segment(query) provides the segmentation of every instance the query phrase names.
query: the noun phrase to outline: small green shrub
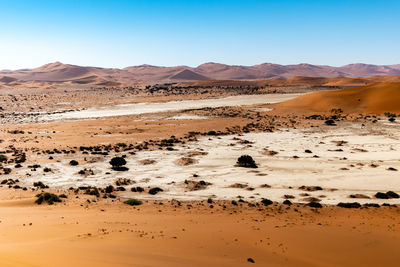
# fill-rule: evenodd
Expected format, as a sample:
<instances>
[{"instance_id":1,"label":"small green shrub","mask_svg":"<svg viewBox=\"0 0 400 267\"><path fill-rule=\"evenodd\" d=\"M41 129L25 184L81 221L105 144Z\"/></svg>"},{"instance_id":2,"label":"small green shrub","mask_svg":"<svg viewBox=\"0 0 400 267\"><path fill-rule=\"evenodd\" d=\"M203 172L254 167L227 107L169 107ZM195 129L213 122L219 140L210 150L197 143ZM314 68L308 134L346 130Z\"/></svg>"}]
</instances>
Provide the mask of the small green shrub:
<instances>
[{"instance_id":1,"label":"small green shrub","mask_svg":"<svg viewBox=\"0 0 400 267\"><path fill-rule=\"evenodd\" d=\"M384 115L389 118L397 117L396 116L396 114L388 112L385 112Z\"/></svg>"},{"instance_id":2,"label":"small green shrub","mask_svg":"<svg viewBox=\"0 0 400 267\"><path fill-rule=\"evenodd\" d=\"M142 201L134 199L130 199L125 201L124 202L124 203L129 205L134 206L141 205L142 203Z\"/></svg>"},{"instance_id":3,"label":"small green shrub","mask_svg":"<svg viewBox=\"0 0 400 267\"><path fill-rule=\"evenodd\" d=\"M0 155L0 162L4 162L8 160L6 159L8 159L6 155Z\"/></svg>"},{"instance_id":4,"label":"small green shrub","mask_svg":"<svg viewBox=\"0 0 400 267\"><path fill-rule=\"evenodd\" d=\"M41 193L36 195L37 199L35 202L35 203L40 204L44 203L42 202L46 202L50 205L53 205L55 201L56 202L61 202L61 199L56 195L51 193L45 192Z\"/></svg>"},{"instance_id":5,"label":"small green shrub","mask_svg":"<svg viewBox=\"0 0 400 267\"><path fill-rule=\"evenodd\" d=\"M127 144L125 143L117 143L116 146L121 147L125 147L123 148L127 147Z\"/></svg>"}]
</instances>

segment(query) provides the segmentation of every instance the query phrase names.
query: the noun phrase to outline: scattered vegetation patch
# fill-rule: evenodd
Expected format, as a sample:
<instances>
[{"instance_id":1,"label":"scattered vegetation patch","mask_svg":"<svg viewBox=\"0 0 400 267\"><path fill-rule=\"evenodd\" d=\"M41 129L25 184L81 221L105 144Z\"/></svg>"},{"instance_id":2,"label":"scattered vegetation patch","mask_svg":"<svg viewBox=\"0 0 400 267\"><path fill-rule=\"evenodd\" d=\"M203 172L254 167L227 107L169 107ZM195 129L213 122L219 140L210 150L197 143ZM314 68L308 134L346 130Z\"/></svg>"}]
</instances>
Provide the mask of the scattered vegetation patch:
<instances>
[{"instance_id":1,"label":"scattered vegetation patch","mask_svg":"<svg viewBox=\"0 0 400 267\"><path fill-rule=\"evenodd\" d=\"M56 195L51 193L45 192L41 193L36 195L37 198L35 202L36 203L40 205L41 204L44 202L50 204L48 205L52 205L56 202L61 202L61 199Z\"/></svg>"},{"instance_id":2,"label":"scattered vegetation patch","mask_svg":"<svg viewBox=\"0 0 400 267\"><path fill-rule=\"evenodd\" d=\"M144 188L139 186L137 187L132 187L131 190L133 192L139 192L140 193L144 191Z\"/></svg>"},{"instance_id":3,"label":"scattered vegetation patch","mask_svg":"<svg viewBox=\"0 0 400 267\"><path fill-rule=\"evenodd\" d=\"M117 143L116 146L119 147L123 147L123 148L127 147L127 144L125 143Z\"/></svg>"},{"instance_id":4,"label":"scattered vegetation patch","mask_svg":"<svg viewBox=\"0 0 400 267\"><path fill-rule=\"evenodd\" d=\"M330 119L328 120L326 120L325 123L326 125L331 126L336 126L336 124L334 120Z\"/></svg>"},{"instance_id":5,"label":"scattered vegetation patch","mask_svg":"<svg viewBox=\"0 0 400 267\"><path fill-rule=\"evenodd\" d=\"M258 167L252 157L248 155L241 155L237 160L236 166L240 167L251 168L258 168Z\"/></svg>"},{"instance_id":6,"label":"scattered vegetation patch","mask_svg":"<svg viewBox=\"0 0 400 267\"><path fill-rule=\"evenodd\" d=\"M356 202L350 203L345 203L341 202L337 204L338 207L347 208L359 208L361 207L360 203Z\"/></svg>"},{"instance_id":7,"label":"scattered vegetation patch","mask_svg":"<svg viewBox=\"0 0 400 267\"><path fill-rule=\"evenodd\" d=\"M70 166L75 166L79 165L79 162L75 160L71 160L69 163Z\"/></svg>"},{"instance_id":8,"label":"scattered vegetation patch","mask_svg":"<svg viewBox=\"0 0 400 267\"><path fill-rule=\"evenodd\" d=\"M396 114L388 112L385 112L384 115L389 118L395 118L396 116Z\"/></svg>"},{"instance_id":9,"label":"scattered vegetation patch","mask_svg":"<svg viewBox=\"0 0 400 267\"><path fill-rule=\"evenodd\" d=\"M400 198L400 196L396 193L392 191L389 191L385 193L381 192L377 192L375 195L375 197L379 199L383 199Z\"/></svg>"},{"instance_id":10,"label":"scattered vegetation patch","mask_svg":"<svg viewBox=\"0 0 400 267\"><path fill-rule=\"evenodd\" d=\"M149 194L154 195L160 192L164 191L164 190L158 187L154 187L156 188L151 188L148 192Z\"/></svg>"},{"instance_id":11,"label":"scattered vegetation patch","mask_svg":"<svg viewBox=\"0 0 400 267\"><path fill-rule=\"evenodd\" d=\"M0 162L6 162L8 158L7 157L6 155L1 154L0 157Z\"/></svg>"},{"instance_id":12,"label":"scattered vegetation patch","mask_svg":"<svg viewBox=\"0 0 400 267\"><path fill-rule=\"evenodd\" d=\"M142 201L134 199L131 199L124 201L124 203L132 206L137 206L142 204Z\"/></svg>"},{"instance_id":13,"label":"scattered vegetation patch","mask_svg":"<svg viewBox=\"0 0 400 267\"><path fill-rule=\"evenodd\" d=\"M129 169L125 167L122 167L127 163L125 159L121 157L115 157L111 159L109 163L112 165L112 169L118 171L125 171Z\"/></svg>"},{"instance_id":14,"label":"scattered vegetation patch","mask_svg":"<svg viewBox=\"0 0 400 267\"><path fill-rule=\"evenodd\" d=\"M286 199L287 200L283 201L283 204L288 205L292 205L292 202L290 200Z\"/></svg>"},{"instance_id":15,"label":"scattered vegetation patch","mask_svg":"<svg viewBox=\"0 0 400 267\"><path fill-rule=\"evenodd\" d=\"M134 182L130 179L126 178L119 178L115 181L115 185L117 186L128 185Z\"/></svg>"},{"instance_id":16,"label":"scattered vegetation patch","mask_svg":"<svg viewBox=\"0 0 400 267\"><path fill-rule=\"evenodd\" d=\"M24 134L25 132L21 130L11 130L9 131L8 132L8 133L13 134Z\"/></svg>"},{"instance_id":17,"label":"scattered vegetation patch","mask_svg":"<svg viewBox=\"0 0 400 267\"><path fill-rule=\"evenodd\" d=\"M94 171L91 169L83 168L85 169L80 170L78 173L78 174L86 176L93 175L94 175Z\"/></svg>"},{"instance_id":18,"label":"scattered vegetation patch","mask_svg":"<svg viewBox=\"0 0 400 267\"><path fill-rule=\"evenodd\" d=\"M33 185L35 187L43 189L48 188L50 187L46 185L42 182L40 181L37 182L34 182Z\"/></svg>"},{"instance_id":19,"label":"scattered vegetation patch","mask_svg":"<svg viewBox=\"0 0 400 267\"><path fill-rule=\"evenodd\" d=\"M320 115L316 114L313 115L305 117L307 118L305 119L311 119L315 120L320 119L321 120L324 118Z\"/></svg>"},{"instance_id":20,"label":"scattered vegetation patch","mask_svg":"<svg viewBox=\"0 0 400 267\"><path fill-rule=\"evenodd\" d=\"M271 200L267 199L263 199L262 198L261 203L266 206L273 204L273 202Z\"/></svg>"},{"instance_id":21,"label":"scattered vegetation patch","mask_svg":"<svg viewBox=\"0 0 400 267\"><path fill-rule=\"evenodd\" d=\"M311 202L307 204L309 207L316 208L322 208L322 205L320 203L316 202Z\"/></svg>"}]
</instances>

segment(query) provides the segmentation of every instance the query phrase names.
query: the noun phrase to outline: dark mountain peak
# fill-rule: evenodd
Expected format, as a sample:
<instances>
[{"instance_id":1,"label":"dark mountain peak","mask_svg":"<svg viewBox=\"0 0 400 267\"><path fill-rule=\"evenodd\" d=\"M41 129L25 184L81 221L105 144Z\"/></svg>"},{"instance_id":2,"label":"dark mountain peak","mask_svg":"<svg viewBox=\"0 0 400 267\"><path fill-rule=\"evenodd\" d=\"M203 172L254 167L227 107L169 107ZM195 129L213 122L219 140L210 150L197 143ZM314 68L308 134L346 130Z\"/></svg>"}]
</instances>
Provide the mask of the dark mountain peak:
<instances>
[{"instance_id":1,"label":"dark mountain peak","mask_svg":"<svg viewBox=\"0 0 400 267\"><path fill-rule=\"evenodd\" d=\"M171 77L170 78L170 79L179 80L206 80L210 79L202 75L188 69L186 69L179 72Z\"/></svg>"}]
</instances>

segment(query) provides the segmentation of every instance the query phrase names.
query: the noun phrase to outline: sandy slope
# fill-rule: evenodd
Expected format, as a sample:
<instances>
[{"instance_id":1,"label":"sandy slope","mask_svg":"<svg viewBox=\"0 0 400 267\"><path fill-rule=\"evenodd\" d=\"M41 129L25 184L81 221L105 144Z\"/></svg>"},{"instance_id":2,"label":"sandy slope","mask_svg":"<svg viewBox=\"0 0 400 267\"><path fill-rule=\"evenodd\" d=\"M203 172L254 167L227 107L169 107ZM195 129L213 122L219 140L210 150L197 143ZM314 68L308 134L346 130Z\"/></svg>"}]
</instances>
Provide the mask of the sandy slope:
<instances>
[{"instance_id":1,"label":"sandy slope","mask_svg":"<svg viewBox=\"0 0 400 267\"><path fill-rule=\"evenodd\" d=\"M164 205L148 204L135 208L122 204L111 203L104 201L88 204L85 199L71 200L65 205L49 206L36 206L29 198L1 204L1 236L0 262L1 266L206 266L249 266L248 258L255 259L255 266L395 266L400 259L397 249L400 237L399 208L385 207L378 209L366 209L354 211L333 207L316 211L307 207L288 208L282 207L263 208L239 207L228 204L226 211L217 203L212 210L207 203L184 203L179 208L166 201Z\"/></svg>"},{"instance_id":2,"label":"sandy slope","mask_svg":"<svg viewBox=\"0 0 400 267\"><path fill-rule=\"evenodd\" d=\"M330 91L311 93L283 103L276 104L275 107L277 110L281 110L301 112L305 111L322 112L340 108L347 113L369 113L400 112L400 83L380 83L367 86L358 87L347 89L334 91Z\"/></svg>"}]
</instances>

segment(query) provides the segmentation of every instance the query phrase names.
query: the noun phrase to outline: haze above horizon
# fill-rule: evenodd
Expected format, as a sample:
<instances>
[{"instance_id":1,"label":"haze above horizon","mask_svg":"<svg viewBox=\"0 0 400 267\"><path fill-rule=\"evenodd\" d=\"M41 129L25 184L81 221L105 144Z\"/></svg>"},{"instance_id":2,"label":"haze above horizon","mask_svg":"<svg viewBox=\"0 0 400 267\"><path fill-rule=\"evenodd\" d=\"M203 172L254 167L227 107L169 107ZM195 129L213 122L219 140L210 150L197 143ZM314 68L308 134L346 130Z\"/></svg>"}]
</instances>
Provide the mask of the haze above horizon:
<instances>
[{"instance_id":1,"label":"haze above horizon","mask_svg":"<svg viewBox=\"0 0 400 267\"><path fill-rule=\"evenodd\" d=\"M181 65L196 66L206 62L215 62L234 65L253 65L267 62L286 65L303 63L338 66L359 62L380 65L400 64L400 56L398 50L400 21L398 17L400 6L399 1L309 1L225 1L180 1L176 0L164 1L125 1L121 0L109 1L32 1L24 0L16 1L0 0L0 36L0 69L34 68L55 61L76 65L123 68L128 66L145 64L167 66Z\"/></svg>"}]
</instances>

